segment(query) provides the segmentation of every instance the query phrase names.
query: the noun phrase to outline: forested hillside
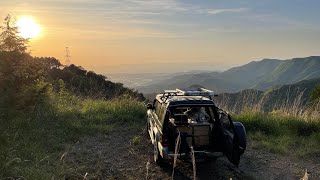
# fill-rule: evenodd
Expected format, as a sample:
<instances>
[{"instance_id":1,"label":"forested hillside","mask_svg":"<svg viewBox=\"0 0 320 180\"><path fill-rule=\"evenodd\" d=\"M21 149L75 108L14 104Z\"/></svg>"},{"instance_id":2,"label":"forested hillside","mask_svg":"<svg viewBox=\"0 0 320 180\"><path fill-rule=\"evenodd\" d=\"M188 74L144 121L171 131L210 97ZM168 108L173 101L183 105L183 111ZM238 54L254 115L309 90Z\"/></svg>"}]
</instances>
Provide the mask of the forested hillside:
<instances>
[{"instance_id":1,"label":"forested hillside","mask_svg":"<svg viewBox=\"0 0 320 180\"><path fill-rule=\"evenodd\" d=\"M10 17L2 28L0 50L0 93L1 95L0 106L2 110L11 109L13 108L22 109L35 106L35 103L41 99L44 94L49 92L58 93L60 89L65 87L68 91L82 97L109 99L116 98L122 96L127 96L141 101L145 99L142 94L125 87L121 84L108 81L105 76L97 74L92 71L88 71L81 67L74 65L64 66L56 59L52 57L33 57L27 53L27 46L28 40L17 36L17 27L10 27Z\"/></svg>"},{"instance_id":2,"label":"forested hillside","mask_svg":"<svg viewBox=\"0 0 320 180\"><path fill-rule=\"evenodd\" d=\"M287 60L283 61L275 68L271 71L266 73L261 80L252 85L252 88L262 89L263 90L275 85L282 85L295 83L304 80L306 80L320 77L320 57L318 56L309 56L311 57L299 58L295 58L291 60Z\"/></svg>"},{"instance_id":3,"label":"forested hillside","mask_svg":"<svg viewBox=\"0 0 320 180\"><path fill-rule=\"evenodd\" d=\"M114 83L108 80L103 76L75 65L65 66L53 57L33 57L27 52L28 46L28 40L18 36L18 30L11 21L10 15L6 17L0 32L0 123L0 179L56 179L66 178L66 174L70 173L70 169L60 160L62 154L68 148L70 143L75 143L82 137L92 134L106 134L113 131L114 127L125 126L133 128L142 123L145 115L144 98L142 94L125 87L119 83Z\"/></svg>"}]
</instances>

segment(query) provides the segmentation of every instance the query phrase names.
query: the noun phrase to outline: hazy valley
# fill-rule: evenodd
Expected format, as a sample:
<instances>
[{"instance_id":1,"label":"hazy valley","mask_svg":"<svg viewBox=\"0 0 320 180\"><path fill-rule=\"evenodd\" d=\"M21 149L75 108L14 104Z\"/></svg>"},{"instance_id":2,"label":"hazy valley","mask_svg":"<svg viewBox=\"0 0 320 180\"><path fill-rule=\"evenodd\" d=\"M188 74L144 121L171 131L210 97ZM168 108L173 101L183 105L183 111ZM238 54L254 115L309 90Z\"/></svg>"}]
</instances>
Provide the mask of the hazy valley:
<instances>
[{"instance_id":1,"label":"hazy valley","mask_svg":"<svg viewBox=\"0 0 320 180\"><path fill-rule=\"evenodd\" d=\"M310 56L312 57L298 58L287 60L264 59L260 61L254 61L244 65L232 68L222 72L188 72L172 74L151 75L145 74L139 74L127 75L125 80L122 82L129 82L124 84L130 87L138 90L146 94L156 92L160 92L164 89L173 89L177 87L184 88L195 85L199 85L213 90L218 93L228 93L237 92L246 89L266 90L274 86L278 86L292 84L304 80L320 77L320 56ZM121 77L116 79L120 81Z\"/></svg>"}]
</instances>

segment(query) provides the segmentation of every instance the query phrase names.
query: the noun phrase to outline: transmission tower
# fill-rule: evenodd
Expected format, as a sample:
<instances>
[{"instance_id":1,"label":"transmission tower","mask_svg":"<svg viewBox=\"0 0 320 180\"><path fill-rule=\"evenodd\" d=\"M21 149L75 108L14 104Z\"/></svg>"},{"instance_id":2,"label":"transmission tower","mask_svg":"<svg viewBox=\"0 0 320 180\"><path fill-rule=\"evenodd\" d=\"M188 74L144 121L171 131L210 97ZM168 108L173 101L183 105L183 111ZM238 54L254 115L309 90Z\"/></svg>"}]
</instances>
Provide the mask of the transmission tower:
<instances>
[{"instance_id":1,"label":"transmission tower","mask_svg":"<svg viewBox=\"0 0 320 180\"><path fill-rule=\"evenodd\" d=\"M65 65L69 66L71 63L70 57L71 59L69 48L70 47L66 47L65 50Z\"/></svg>"}]
</instances>

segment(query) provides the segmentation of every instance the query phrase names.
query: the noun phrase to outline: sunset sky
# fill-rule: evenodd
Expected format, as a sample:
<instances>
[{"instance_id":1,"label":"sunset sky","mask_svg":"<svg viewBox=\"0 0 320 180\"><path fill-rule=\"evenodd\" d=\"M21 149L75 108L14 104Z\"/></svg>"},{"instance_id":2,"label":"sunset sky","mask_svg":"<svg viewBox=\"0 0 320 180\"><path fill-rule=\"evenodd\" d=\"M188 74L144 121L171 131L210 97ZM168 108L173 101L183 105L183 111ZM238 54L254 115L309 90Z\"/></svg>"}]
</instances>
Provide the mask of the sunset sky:
<instances>
[{"instance_id":1,"label":"sunset sky","mask_svg":"<svg viewBox=\"0 0 320 180\"><path fill-rule=\"evenodd\" d=\"M72 63L76 64L101 73L130 72L166 72L165 65L170 64L170 71L178 71L206 69L217 70L265 58L279 58L283 59L295 57L301 57L313 55L320 55L320 0L314 0L201 0L157 0L29 0L0 0L0 16L2 20L8 13L17 18L24 16L30 17L41 26L40 36L31 40L31 53L35 56L53 56L64 62L65 47L68 46L70 50ZM154 67L159 68L150 70Z\"/></svg>"}]
</instances>

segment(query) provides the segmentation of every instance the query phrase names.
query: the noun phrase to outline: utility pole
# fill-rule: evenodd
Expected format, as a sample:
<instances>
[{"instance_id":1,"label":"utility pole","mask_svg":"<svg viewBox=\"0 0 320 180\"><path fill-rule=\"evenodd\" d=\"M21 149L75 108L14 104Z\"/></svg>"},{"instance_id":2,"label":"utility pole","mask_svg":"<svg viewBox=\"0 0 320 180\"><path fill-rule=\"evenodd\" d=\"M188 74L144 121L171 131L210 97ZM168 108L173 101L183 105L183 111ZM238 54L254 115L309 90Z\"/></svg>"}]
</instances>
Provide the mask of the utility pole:
<instances>
[{"instance_id":1,"label":"utility pole","mask_svg":"<svg viewBox=\"0 0 320 180\"><path fill-rule=\"evenodd\" d=\"M70 54L69 47L66 47L65 50L65 65L69 66L71 63L70 56L71 58Z\"/></svg>"}]
</instances>

